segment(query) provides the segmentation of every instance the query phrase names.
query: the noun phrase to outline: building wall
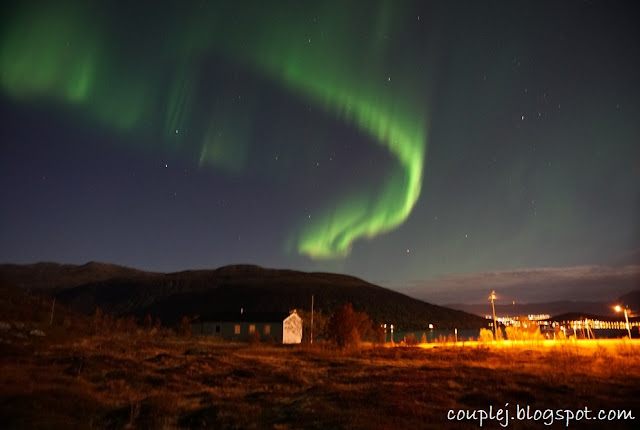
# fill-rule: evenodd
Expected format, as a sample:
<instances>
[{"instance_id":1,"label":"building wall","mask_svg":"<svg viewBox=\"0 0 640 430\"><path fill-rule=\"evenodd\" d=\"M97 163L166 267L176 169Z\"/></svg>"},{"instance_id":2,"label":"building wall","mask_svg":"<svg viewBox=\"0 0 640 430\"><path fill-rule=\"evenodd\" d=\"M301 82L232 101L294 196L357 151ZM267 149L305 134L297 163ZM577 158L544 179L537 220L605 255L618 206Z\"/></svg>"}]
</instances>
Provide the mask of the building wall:
<instances>
[{"instance_id":1,"label":"building wall","mask_svg":"<svg viewBox=\"0 0 640 430\"><path fill-rule=\"evenodd\" d=\"M234 340L249 340L251 337L251 327L260 334L260 339L265 340L272 339L279 343L283 341L283 322L261 322L257 323L251 322L203 322L192 328L193 334L211 335L218 336L225 339Z\"/></svg>"},{"instance_id":2,"label":"building wall","mask_svg":"<svg viewBox=\"0 0 640 430\"><path fill-rule=\"evenodd\" d=\"M287 344L297 344L301 343L302 337L302 321L301 317L294 312L286 318L283 322L283 328L282 343Z\"/></svg>"}]
</instances>

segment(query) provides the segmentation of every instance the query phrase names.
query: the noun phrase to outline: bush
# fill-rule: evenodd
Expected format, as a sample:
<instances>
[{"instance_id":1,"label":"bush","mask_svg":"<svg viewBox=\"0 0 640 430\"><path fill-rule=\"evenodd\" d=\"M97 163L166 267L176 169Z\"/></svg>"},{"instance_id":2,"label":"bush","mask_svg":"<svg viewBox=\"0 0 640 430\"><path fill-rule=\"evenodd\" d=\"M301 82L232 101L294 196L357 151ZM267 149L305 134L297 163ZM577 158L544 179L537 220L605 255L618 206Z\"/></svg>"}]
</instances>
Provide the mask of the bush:
<instances>
[{"instance_id":1,"label":"bush","mask_svg":"<svg viewBox=\"0 0 640 430\"><path fill-rule=\"evenodd\" d=\"M415 333L410 333L404 337L404 342L406 346L415 347L420 343L414 334Z\"/></svg>"},{"instance_id":2,"label":"bush","mask_svg":"<svg viewBox=\"0 0 640 430\"><path fill-rule=\"evenodd\" d=\"M328 317L319 309L314 310L313 327L313 336L314 342L320 339L326 338L326 329ZM311 326L311 311L297 310L298 315L302 318L303 324L303 336L302 341L306 343L310 342Z\"/></svg>"},{"instance_id":3,"label":"bush","mask_svg":"<svg viewBox=\"0 0 640 430\"><path fill-rule=\"evenodd\" d=\"M511 340L534 341L540 340L544 339L540 332L539 327L536 323L531 321L525 317L518 318L520 325L520 327L513 325L505 328L507 339Z\"/></svg>"},{"instance_id":4,"label":"bush","mask_svg":"<svg viewBox=\"0 0 640 430\"><path fill-rule=\"evenodd\" d=\"M340 348L345 348L359 345L363 336L367 335L372 332L372 324L368 314L354 311L352 304L348 304L334 312L329 321L327 327L327 337Z\"/></svg>"},{"instance_id":5,"label":"bush","mask_svg":"<svg viewBox=\"0 0 640 430\"><path fill-rule=\"evenodd\" d=\"M185 316L183 316L183 317L178 328L178 331L182 336L189 337L191 336L191 322L189 317Z\"/></svg>"},{"instance_id":6,"label":"bush","mask_svg":"<svg viewBox=\"0 0 640 430\"><path fill-rule=\"evenodd\" d=\"M373 328L372 333L372 340L374 344L383 345L386 341L386 329L381 326L377 326Z\"/></svg>"},{"instance_id":7,"label":"bush","mask_svg":"<svg viewBox=\"0 0 640 430\"><path fill-rule=\"evenodd\" d=\"M492 331L484 328L480 330L478 339L479 341L480 342L484 344L492 342L494 340L494 336Z\"/></svg>"}]
</instances>

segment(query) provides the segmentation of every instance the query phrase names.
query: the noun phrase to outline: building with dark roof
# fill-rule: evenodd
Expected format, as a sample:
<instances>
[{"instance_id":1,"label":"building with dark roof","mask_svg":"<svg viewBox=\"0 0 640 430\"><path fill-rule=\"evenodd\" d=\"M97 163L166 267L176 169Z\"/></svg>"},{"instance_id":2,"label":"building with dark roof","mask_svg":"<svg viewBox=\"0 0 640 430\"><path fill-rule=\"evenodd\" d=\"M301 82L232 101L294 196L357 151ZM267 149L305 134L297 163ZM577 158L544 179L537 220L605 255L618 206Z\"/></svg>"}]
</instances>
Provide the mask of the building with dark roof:
<instances>
[{"instance_id":1,"label":"building with dark roof","mask_svg":"<svg viewBox=\"0 0 640 430\"><path fill-rule=\"evenodd\" d=\"M212 314L192 325L192 333L197 334L218 336L225 339L244 341L251 339L257 339L266 340L271 339L278 343L289 344L300 344L302 339L302 320L295 310L288 312L269 312L247 313L242 311L231 313L220 313Z\"/></svg>"}]
</instances>

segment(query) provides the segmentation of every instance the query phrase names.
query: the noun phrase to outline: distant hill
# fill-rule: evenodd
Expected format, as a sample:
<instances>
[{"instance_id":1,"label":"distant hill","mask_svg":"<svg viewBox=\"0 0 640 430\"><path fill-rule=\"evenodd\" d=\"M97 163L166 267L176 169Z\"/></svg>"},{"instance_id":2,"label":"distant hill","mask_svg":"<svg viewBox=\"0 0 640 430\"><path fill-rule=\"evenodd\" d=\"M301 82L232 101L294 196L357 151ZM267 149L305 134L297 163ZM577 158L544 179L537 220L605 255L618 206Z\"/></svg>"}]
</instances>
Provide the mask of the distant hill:
<instances>
[{"instance_id":1,"label":"distant hill","mask_svg":"<svg viewBox=\"0 0 640 430\"><path fill-rule=\"evenodd\" d=\"M624 314L620 313L613 315L609 315L605 316L586 313L576 312L571 312L567 313L561 314L550 318L549 321L563 322L564 321L571 321L588 319L592 320L611 321L625 321ZM640 317L635 317L629 316L629 321L640 321Z\"/></svg>"},{"instance_id":2,"label":"distant hill","mask_svg":"<svg viewBox=\"0 0 640 430\"><path fill-rule=\"evenodd\" d=\"M609 315L614 312L610 304L597 302L579 301L555 301L551 302L512 304L496 304L495 307L497 316L512 316L536 314L543 314L556 315L571 312L583 312L600 315ZM452 304L444 305L450 308L460 310L481 316L491 315L491 308L490 301L484 304Z\"/></svg>"},{"instance_id":3,"label":"distant hill","mask_svg":"<svg viewBox=\"0 0 640 430\"><path fill-rule=\"evenodd\" d=\"M631 292L620 297L619 302L621 305L625 305L629 307L629 308L633 314L640 314L640 290L636 290Z\"/></svg>"},{"instance_id":4,"label":"distant hill","mask_svg":"<svg viewBox=\"0 0 640 430\"><path fill-rule=\"evenodd\" d=\"M213 270L187 271L167 274L143 272L123 267L95 263L79 266L42 264L24 266L0 265L0 281L27 288L56 288L57 298L75 310L87 314L92 313L97 306L114 315L132 315L143 316L150 313L168 323L174 323L184 315L206 319L208 314L231 311L258 312L279 312L294 309L310 310L311 294L315 297L315 309L329 313L348 302L353 303L355 309L369 314L374 322L393 324L400 330L425 329L432 323L437 328L478 328L487 326L486 319L468 313L430 304L381 287L351 276L327 273L310 273L288 270L268 269L252 265L232 265Z\"/></svg>"},{"instance_id":5,"label":"distant hill","mask_svg":"<svg viewBox=\"0 0 640 430\"><path fill-rule=\"evenodd\" d=\"M9 285L28 288L33 291L39 292L72 288L92 282L118 278L137 278L156 274L116 265L94 262L89 262L83 265L62 264L46 262L22 265L14 264L0 264L0 286Z\"/></svg>"},{"instance_id":6,"label":"distant hill","mask_svg":"<svg viewBox=\"0 0 640 430\"><path fill-rule=\"evenodd\" d=\"M496 303L495 307L497 316L512 316L536 314L548 314L552 316L556 316L570 313L596 315L606 319L616 319L614 305L619 304L628 306L632 314L640 314L640 290L634 290L622 296L617 300L609 303L585 301L560 301L533 303L500 304ZM446 307L482 316L491 314L491 307L489 302L485 303L477 304L447 304Z\"/></svg>"}]
</instances>

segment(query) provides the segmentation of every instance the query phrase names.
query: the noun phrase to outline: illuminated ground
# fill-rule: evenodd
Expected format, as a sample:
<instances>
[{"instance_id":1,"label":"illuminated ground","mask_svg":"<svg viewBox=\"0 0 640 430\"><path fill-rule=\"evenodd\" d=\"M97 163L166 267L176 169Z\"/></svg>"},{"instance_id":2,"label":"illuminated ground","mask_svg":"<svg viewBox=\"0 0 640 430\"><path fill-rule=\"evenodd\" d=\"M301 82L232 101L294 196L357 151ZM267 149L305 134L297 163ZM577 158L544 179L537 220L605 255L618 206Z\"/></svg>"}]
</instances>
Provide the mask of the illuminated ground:
<instances>
[{"instance_id":1,"label":"illuminated ground","mask_svg":"<svg viewBox=\"0 0 640 430\"><path fill-rule=\"evenodd\" d=\"M640 418L640 341L611 340L525 343L504 342L486 347L475 342L424 345L420 348L402 347L365 347L342 352L322 343L289 347L265 344L228 343L210 338L162 337L140 329L133 333L116 333L58 338L14 338L13 331L5 331L0 346L0 406L1 428L145 428L153 429L197 428L290 429L355 428L370 429L425 428L425 422L437 428L474 428L478 423L447 420L449 410L503 408L529 407L541 410L631 410L632 416ZM580 429L591 423L594 428L634 428L634 420L574 424ZM527 421L514 423L512 428L540 428L541 422Z\"/></svg>"},{"instance_id":2,"label":"illuminated ground","mask_svg":"<svg viewBox=\"0 0 640 430\"><path fill-rule=\"evenodd\" d=\"M466 341L439 343L422 343L418 345L421 348L427 349L445 346L448 347L487 347L492 349L497 348L510 348L533 349L542 347L547 348L551 348L574 347L580 349L584 348L587 349L601 348L614 349L622 347L636 348L640 348L640 339L630 339L626 338L622 339L581 339L577 340L573 339L561 340L548 339L533 341L510 341L508 340L485 343L478 341ZM385 346L393 346L390 342Z\"/></svg>"}]
</instances>

